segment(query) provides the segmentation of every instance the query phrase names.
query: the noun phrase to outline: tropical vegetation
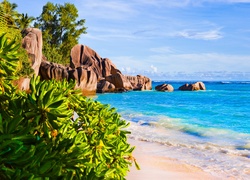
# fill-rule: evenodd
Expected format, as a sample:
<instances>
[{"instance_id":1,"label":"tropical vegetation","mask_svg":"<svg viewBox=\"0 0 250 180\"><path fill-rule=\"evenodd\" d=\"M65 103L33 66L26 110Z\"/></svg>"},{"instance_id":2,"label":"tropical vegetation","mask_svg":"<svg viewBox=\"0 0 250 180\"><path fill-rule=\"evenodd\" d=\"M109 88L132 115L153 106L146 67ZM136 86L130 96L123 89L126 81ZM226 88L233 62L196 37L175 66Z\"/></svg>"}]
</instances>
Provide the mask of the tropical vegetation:
<instances>
[{"instance_id":1,"label":"tropical vegetation","mask_svg":"<svg viewBox=\"0 0 250 180\"><path fill-rule=\"evenodd\" d=\"M35 19L34 17L30 16L29 17L27 13L25 14L21 14L15 9L19 6L15 3L11 3L7 0L3 0L0 4L0 13L2 18L4 18L5 23L7 23L8 27L11 27L15 29L19 29L22 30L30 26L31 24ZM1 22L3 19L0 19L0 23L3 23Z\"/></svg>"},{"instance_id":2,"label":"tropical vegetation","mask_svg":"<svg viewBox=\"0 0 250 180\"><path fill-rule=\"evenodd\" d=\"M22 71L31 65L23 63L24 59L28 60L26 53L21 46L21 37L20 30L13 25L9 23L9 19L5 12L1 10L0 19L1 24L0 39L0 179L84 179L88 180L105 179L124 179L132 162L136 162L132 155L134 149L127 141L127 136L130 132L126 131L126 127L129 125L126 121L122 119L115 109L83 96L78 90L74 90L75 82L59 81L52 80L48 81L41 81L39 77L32 76L32 71ZM21 77L19 76L30 76L30 91L21 91L12 83Z\"/></svg>"},{"instance_id":3,"label":"tropical vegetation","mask_svg":"<svg viewBox=\"0 0 250 180\"><path fill-rule=\"evenodd\" d=\"M42 14L38 17L36 23L33 25L43 31L43 41L44 45L43 48L43 52L49 61L63 64L65 65L69 63L70 57L70 52L73 46L77 44L81 34L86 33L86 27L84 26L85 20L83 19L77 20L78 16L78 11L74 4L68 3L63 4L65 5L55 4L48 2L43 8Z\"/></svg>"}]
</instances>

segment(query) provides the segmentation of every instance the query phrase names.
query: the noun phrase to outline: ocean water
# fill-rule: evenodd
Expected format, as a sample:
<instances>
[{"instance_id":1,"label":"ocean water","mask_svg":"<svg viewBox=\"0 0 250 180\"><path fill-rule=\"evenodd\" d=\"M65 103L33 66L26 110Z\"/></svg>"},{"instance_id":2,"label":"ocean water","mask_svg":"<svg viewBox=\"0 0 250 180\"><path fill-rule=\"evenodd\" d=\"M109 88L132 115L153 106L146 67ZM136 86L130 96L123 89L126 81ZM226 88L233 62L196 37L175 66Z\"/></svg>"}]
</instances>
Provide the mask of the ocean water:
<instances>
[{"instance_id":1,"label":"ocean water","mask_svg":"<svg viewBox=\"0 0 250 180\"><path fill-rule=\"evenodd\" d=\"M181 82L173 81L163 82L153 82L153 90L149 91L133 91L125 93L116 93L98 94L96 100L116 108L119 114L121 114L122 118L130 122L130 127L127 129L131 131L130 137L139 140L158 143L165 147L165 151L160 151L159 155L175 158L182 162L194 165L213 175L223 178L250 179L250 82L245 81L223 82L204 82L207 90L203 91L178 91L178 87L186 83L193 83L185 81ZM154 86L164 83L170 84L175 88L175 92L159 92L154 90Z\"/></svg>"}]
</instances>

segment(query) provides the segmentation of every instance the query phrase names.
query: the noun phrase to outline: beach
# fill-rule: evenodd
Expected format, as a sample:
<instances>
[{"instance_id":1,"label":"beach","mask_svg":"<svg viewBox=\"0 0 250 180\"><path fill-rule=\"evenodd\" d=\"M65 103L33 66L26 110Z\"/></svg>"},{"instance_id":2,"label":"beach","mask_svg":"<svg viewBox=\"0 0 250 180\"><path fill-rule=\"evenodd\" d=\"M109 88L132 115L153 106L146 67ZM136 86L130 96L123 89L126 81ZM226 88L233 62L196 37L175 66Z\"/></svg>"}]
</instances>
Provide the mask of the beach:
<instances>
[{"instance_id":1,"label":"beach","mask_svg":"<svg viewBox=\"0 0 250 180\"><path fill-rule=\"evenodd\" d=\"M171 158L171 154L167 157L159 155L161 151L163 151L165 147L161 145L155 143L147 142L136 140L130 138L128 141L133 146L137 146L133 153L134 157L140 166L141 169L139 170L136 169L135 164L131 167L127 177L125 178L128 180L166 180L164 179L171 180L183 179L188 180L216 180L223 179L222 177L216 177L204 171L197 167L187 164L176 159ZM234 179L229 177L224 179Z\"/></svg>"}]
</instances>

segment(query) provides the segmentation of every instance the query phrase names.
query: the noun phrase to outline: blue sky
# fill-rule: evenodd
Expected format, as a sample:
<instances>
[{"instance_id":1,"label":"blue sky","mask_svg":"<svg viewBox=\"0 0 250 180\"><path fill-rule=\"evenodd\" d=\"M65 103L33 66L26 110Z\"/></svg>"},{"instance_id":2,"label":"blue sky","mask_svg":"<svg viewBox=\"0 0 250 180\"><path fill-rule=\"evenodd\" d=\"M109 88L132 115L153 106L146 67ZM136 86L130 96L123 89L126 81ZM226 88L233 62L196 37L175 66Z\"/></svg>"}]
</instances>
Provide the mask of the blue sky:
<instances>
[{"instance_id":1,"label":"blue sky","mask_svg":"<svg viewBox=\"0 0 250 180\"><path fill-rule=\"evenodd\" d=\"M79 42L92 48L102 57L109 57L124 74L145 74L150 76L154 76L158 74L181 72L191 73L196 72L221 71L234 72L250 72L250 0L153 0L72 0L68 1L60 0L51 0L50 2L62 4L68 2L75 4L79 12L79 17L86 20L87 34L82 35ZM19 4L17 10L21 13L25 13L37 17L42 13L42 6L48 2L43 0L35 1L10 0L10 2Z\"/></svg>"}]
</instances>

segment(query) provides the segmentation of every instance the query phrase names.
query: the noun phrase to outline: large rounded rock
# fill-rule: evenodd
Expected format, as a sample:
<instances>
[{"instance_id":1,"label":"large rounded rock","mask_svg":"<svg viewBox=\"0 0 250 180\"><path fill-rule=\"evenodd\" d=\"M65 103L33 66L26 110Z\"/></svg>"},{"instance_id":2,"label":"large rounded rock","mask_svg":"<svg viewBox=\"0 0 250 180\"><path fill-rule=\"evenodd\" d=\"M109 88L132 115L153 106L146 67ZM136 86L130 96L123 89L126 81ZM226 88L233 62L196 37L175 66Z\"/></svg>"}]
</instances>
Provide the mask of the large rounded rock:
<instances>
[{"instance_id":1,"label":"large rounded rock","mask_svg":"<svg viewBox=\"0 0 250 180\"><path fill-rule=\"evenodd\" d=\"M202 90L206 90L205 84L202 82L197 82L193 84L185 84L179 87L179 90L184 91L193 91Z\"/></svg>"},{"instance_id":2,"label":"large rounded rock","mask_svg":"<svg viewBox=\"0 0 250 180\"><path fill-rule=\"evenodd\" d=\"M59 80L68 79L68 69L66 67L59 64L54 63L46 61L42 61L41 66L40 64L39 74L42 80L47 80L54 79Z\"/></svg>"},{"instance_id":3,"label":"large rounded rock","mask_svg":"<svg viewBox=\"0 0 250 180\"><path fill-rule=\"evenodd\" d=\"M102 77L105 77L110 75L115 74L118 72L120 72L112 62L107 58L101 58L94 50L89 47L84 45L78 44L73 47L71 51L70 67L73 69L80 67L90 70L95 72L98 78L98 79L102 79Z\"/></svg>"},{"instance_id":4,"label":"large rounded rock","mask_svg":"<svg viewBox=\"0 0 250 180\"><path fill-rule=\"evenodd\" d=\"M170 84L162 84L157 86L156 85L155 90L164 92L168 91L166 92L170 92L174 91L174 89L172 85Z\"/></svg>"},{"instance_id":5,"label":"large rounded rock","mask_svg":"<svg viewBox=\"0 0 250 180\"><path fill-rule=\"evenodd\" d=\"M130 82L125 76L118 72L118 73L105 77L105 80L115 85L115 88L118 89L132 90L133 88Z\"/></svg>"},{"instance_id":6,"label":"large rounded rock","mask_svg":"<svg viewBox=\"0 0 250 180\"><path fill-rule=\"evenodd\" d=\"M19 79L13 82L16 87L17 85L18 89L26 91L29 91L30 87L30 78L28 78L20 77Z\"/></svg>"},{"instance_id":7,"label":"large rounded rock","mask_svg":"<svg viewBox=\"0 0 250 180\"><path fill-rule=\"evenodd\" d=\"M69 80L72 79L76 80L76 84L75 88L81 89L83 95L94 95L96 93L97 85L97 78L96 74L92 71L90 71L80 67L79 67L75 69L73 69L68 71L69 76Z\"/></svg>"},{"instance_id":8,"label":"large rounded rock","mask_svg":"<svg viewBox=\"0 0 250 180\"><path fill-rule=\"evenodd\" d=\"M97 93L101 93L114 92L115 90L115 85L107 81L103 80L102 80L98 82L97 85Z\"/></svg>"},{"instance_id":9,"label":"large rounded rock","mask_svg":"<svg viewBox=\"0 0 250 180\"><path fill-rule=\"evenodd\" d=\"M193 85L197 88L195 89L202 90L206 90L205 84L202 82L197 82Z\"/></svg>"},{"instance_id":10,"label":"large rounded rock","mask_svg":"<svg viewBox=\"0 0 250 180\"><path fill-rule=\"evenodd\" d=\"M120 70L117 69L115 65L114 65L110 59L106 58L102 58L102 67L101 65L102 72L102 76L104 77L114 74L119 73L117 72L121 73Z\"/></svg>"},{"instance_id":11,"label":"large rounded rock","mask_svg":"<svg viewBox=\"0 0 250 180\"><path fill-rule=\"evenodd\" d=\"M22 46L27 52L31 61L32 65L32 70L33 68L35 73L37 76L39 72L39 68L42 61L42 44L43 46L42 39L42 33L39 29L35 28L28 28L24 30L23 30L22 34L23 32L24 37L22 41Z\"/></svg>"}]
</instances>

